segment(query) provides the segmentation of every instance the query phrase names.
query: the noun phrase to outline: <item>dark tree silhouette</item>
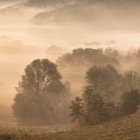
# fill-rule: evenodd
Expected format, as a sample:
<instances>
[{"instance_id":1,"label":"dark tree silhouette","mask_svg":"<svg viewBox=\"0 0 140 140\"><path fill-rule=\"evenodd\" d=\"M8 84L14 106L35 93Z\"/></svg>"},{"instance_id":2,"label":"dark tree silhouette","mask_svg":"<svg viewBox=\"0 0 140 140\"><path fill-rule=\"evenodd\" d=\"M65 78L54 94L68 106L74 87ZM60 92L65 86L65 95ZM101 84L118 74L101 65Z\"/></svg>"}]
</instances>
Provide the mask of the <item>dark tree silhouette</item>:
<instances>
[{"instance_id":1,"label":"dark tree silhouette","mask_svg":"<svg viewBox=\"0 0 140 140\"><path fill-rule=\"evenodd\" d=\"M125 73L124 74L122 80L122 87L124 92L128 92L136 90L140 90L140 75L135 71L129 71Z\"/></svg>"},{"instance_id":2,"label":"dark tree silhouette","mask_svg":"<svg viewBox=\"0 0 140 140\"><path fill-rule=\"evenodd\" d=\"M110 64L117 67L120 65L118 59L118 57L113 55L109 55L105 54L104 50L100 48L96 49L88 48L82 49L84 48L76 48L78 49L74 49L71 53L68 53L58 58L56 62L58 66L59 69L63 75L63 78L68 80L71 84L71 88L72 87L75 94L79 92L80 94L81 89L83 86L84 82L85 74L89 68L93 66L94 65L103 66L109 64Z\"/></svg>"},{"instance_id":3,"label":"dark tree silhouette","mask_svg":"<svg viewBox=\"0 0 140 140\"><path fill-rule=\"evenodd\" d=\"M108 100L110 97L112 101L112 97L118 96L117 95L119 92L120 94L121 80L121 76L114 67L110 65L105 65L107 66L94 66L92 67L87 71L86 80L88 84L96 94L99 94L103 96ZM112 96L113 95L115 96Z\"/></svg>"},{"instance_id":4,"label":"dark tree silhouette","mask_svg":"<svg viewBox=\"0 0 140 140\"><path fill-rule=\"evenodd\" d=\"M132 114L136 112L138 108L137 107L139 104L140 106L140 77L139 73L138 73L135 71L128 71L125 73L124 74L122 78L122 87L123 93L120 99L119 105L120 109L120 113L118 113L122 116L124 116Z\"/></svg>"},{"instance_id":5,"label":"dark tree silhouette","mask_svg":"<svg viewBox=\"0 0 140 140\"><path fill-rule=\"evenodd\" d=\"M57 63L57 64L61 66L66 65L70 65L71 67L70 63L71 64L73 65L71 66L77 66L77 64L81 66L82 65L92 66L94 64L100 64L98 65L106 64L104 65L108 64L112 64L116 65L120 63L118 62L117 58L113 55L109 56L104 53L103 50L104 49L97 49L87 48L85 49L81 48L77 48L79 49L75 49L71 52L73 53L68 53L64 55L63 56L58 58Z\"/></svg>"},{"instance_id":6,"label":"dark tree silhouette","mask_svg":"<svg viewBox=\"0 0 140 140\"><path fill-rule=\"evenodd\" d=\"M138 105L140 105L140 93L136 90L132 90L128 92L125 92L122 96L120 101L120 105L121 115L124 116L132 114L136 112L138 108Z\"/></svg>"},{"instance_id":7,"label":"dark tree silhouette","mask_svg":"<svg viewBox=\"0 0 140 140\"><path fill-rule=\"evenodd\" d=\"M84 117L83 110L83 102L81 98L80 97L76 97L74 101L72 101L72 106L71 104L70 108L72 111L70 112L73 112L69 115L73 117L73 118L72 122L73 121L77 120L76 121L78 120L82 117Z\"/></svg>"},{"instance_id":8,"label":"dark tree silhouette","mask_svg":"<svg viewBox=\"0 0 140 140\"><path fill-rule=\"evenodd\" d=\"M45 124L49 124L60 123L65 122L67 117L66 117L68 113L67 111L68 105L66 98L68 98L69 95L66 87L61 81L61 76L57 70L57 66L53 63L47 59L39 59L35 60L25 68L25 75L22 76L22 80L21 81L16 89L17 90L17 94L14 100L13 109L14 114L17 119L19 122L35 124L41 123Z\"/></svg>"},{"instance_id":9,"label":"dark tree silhouette","mask_svg":"<svg viewBox=\"0 0 140 140\"><path fill-rule=\"evenodd\" d=\"M81 117L83 121L86 124L92 125L107 121L116 117L116 114L117 108L113 102L113 99L115 99L115 95L118 94L119 90L120 90L122 77L113 66L109 65L105 65L107 66L94 66L90 68L89 69L86 74L86 79L87 85L85 86L85 90L81 98L76 98L72 103L71 109L72 113L74 119L80 120L81 123Z\"/></svg>"},{"instance_id":10,"label":"dark tree silhouette","mask_svg":"<svg viewBox=\"0 0 140 140\"><path fill-rule=\"evenodd\" d=\"M83 97L82 98L76 97L74 101L72 101L72 104L70 108L72 113L70 115L74 118L72 119L76 121L74 122L77 122L82 125L93 125L101 123L109 120L113 118L115 113L115 107L113 103L109 102L105 102L105 101L102 96L98 94L94 94L93 90L87 89L83 95Z\"/></svg>"},{"instance_id":11,"label":"dark tree silhouette","mask_svg":"<svg viewBox=\"0 0 140 140\"><path fill-rule=\"evenodd\" d=\"M113 103L108 101L107 103L104 98L99 94L95 93L93 89L92 88L87 86L85 91L83 95L84 104L85 114L86 114L85 116L87 123L91 125L100 123L106 121L107 121L113 118L114 116L114 111L115 107Z\"/></svg>"}]
</instances>

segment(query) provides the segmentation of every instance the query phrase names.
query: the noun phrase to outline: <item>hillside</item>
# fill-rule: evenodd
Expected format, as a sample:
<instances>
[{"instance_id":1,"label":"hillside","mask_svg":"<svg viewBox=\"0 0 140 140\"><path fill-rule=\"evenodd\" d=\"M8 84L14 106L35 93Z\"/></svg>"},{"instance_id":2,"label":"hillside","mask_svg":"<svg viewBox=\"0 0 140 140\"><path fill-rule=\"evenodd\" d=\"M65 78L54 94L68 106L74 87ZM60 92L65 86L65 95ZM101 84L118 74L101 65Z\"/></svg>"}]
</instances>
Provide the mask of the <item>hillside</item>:
<instances>
[{"instance_id":1,"label":"hillside","mask_svg":"<svg viewBox=\"0 0 140 140\"><path fill-rule=\"evenodd\" d=\"M115 121L110 121L110 122L90 127L80 128L79 129L67 132L61 132L53 134L46 135L46 139L51 140L140 140L140 112L138 112L133 115L124 118L113 120ZM43 136L38 137L42 140L43 140Z\"/></svg>"},{"instance_id":2,"label":"hillside","mask_svg":"<svg viewBox=\"0 0 140 140\"><path fill-rule=\"evenodd\" d=\"M26 127L16 127L16 128L8 126L9 127L5 127L2 131L2 127L0 130L0 140L140 140L140 112L138 112L134 114L127 117L122 118L111 121L110 122L94 126L86 127L78 127L71 129L73 130L66 131L67 127L63 128L65 129L60 129L55 127L55 131L59 130L58 131L60 132L51 133L50 134L47 128L48 127L40 127L36 128L34 127L30 128Z\"/></svg>"}]
</instances>

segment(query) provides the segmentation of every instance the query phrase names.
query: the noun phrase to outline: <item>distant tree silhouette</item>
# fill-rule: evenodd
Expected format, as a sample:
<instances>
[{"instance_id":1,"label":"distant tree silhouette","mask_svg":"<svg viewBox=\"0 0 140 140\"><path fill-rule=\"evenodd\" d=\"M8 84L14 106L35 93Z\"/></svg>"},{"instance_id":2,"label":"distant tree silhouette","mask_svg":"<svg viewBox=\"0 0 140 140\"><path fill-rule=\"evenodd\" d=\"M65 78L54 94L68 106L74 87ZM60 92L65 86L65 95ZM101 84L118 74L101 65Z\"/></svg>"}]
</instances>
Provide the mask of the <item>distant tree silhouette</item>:
<instances>
[{"instance_id":1,"label":"distant tree silhouette","mask_svg":"<svg viewBox=\"0 0 140 140\"><path fill-rule=\"evenodd\" d=\"M68 98L69 94L68 93L67 88L61 81L61 76L57 70L57 66L53 63L47 59L38 59L36 60L35 60L30 64L26 66L25 70L25 74L23 75L21 80L17 88L16 87L17 93L15 97L13 106L12 106L14 114L18 121L19 122L31 124L39 124L41 123L46 124L50 124L61 123L66 121L68 112L67 113L68 107L68 100L65 99Z\"/></svg>"},{"instance_id":2,"label":"distant tree silhouette","mask_svg":"<svg viewBox=\"0 0 140 140\"><path fill-rule=\"evenodd\" d=\"M82 64L86 65L91 66L94 64L106 64L104 65L109 64L117 64L119 63L116 57L116 55L112 55L110 56L106 55L103 51L103 49L97 49L87 48L85 49L81 48L77 48L79 49L75 49L71 52L73 53L68 53L64 55L63 56L58 58L57 62L58 66L59 64L60 66L66 64L64 65L68 65L72 66L69 64L73 64L71 65L76 66L78 63L78 66Z\"/></svg>"}]
</instances>

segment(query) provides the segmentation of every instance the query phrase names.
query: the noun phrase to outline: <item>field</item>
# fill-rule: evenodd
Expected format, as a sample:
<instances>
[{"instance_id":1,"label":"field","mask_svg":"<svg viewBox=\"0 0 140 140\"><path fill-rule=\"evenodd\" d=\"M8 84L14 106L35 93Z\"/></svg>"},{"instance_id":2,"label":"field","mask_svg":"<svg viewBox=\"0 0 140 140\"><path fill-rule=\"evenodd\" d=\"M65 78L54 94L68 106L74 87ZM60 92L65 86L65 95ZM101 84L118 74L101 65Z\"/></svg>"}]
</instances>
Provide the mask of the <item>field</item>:
<instances>
[{"instance_id":1,"label":"field","mask_svg":"<svg viewBox=\"0 0 140 140\"><path fill-rule=\"evenodd\" d=\"M18 126L15 124L1 124L0 131L0 140L140 140L140 112L138 112L133 115L126 117L118 119L102 124L94 126L82 127L78 126L66 125L58 125L49 127L45 126L35 127L28 127Z\"/></svg>"}]
</instances>

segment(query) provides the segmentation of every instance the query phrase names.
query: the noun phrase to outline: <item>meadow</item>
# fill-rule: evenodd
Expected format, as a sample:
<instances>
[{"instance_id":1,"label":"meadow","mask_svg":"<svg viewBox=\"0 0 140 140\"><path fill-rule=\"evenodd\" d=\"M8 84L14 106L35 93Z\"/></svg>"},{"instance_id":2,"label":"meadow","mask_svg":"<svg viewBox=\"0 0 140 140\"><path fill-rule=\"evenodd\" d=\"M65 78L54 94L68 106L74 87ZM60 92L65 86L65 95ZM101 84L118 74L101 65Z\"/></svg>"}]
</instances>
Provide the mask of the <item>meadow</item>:
<instances>
[{"instance_id":1,"label":"meadow","mask_svg":"<svg viewBox=\"0 0 140 140\"><path fill-rule=\"evenodd\" d=\"M140 112L138 112L134 114L126 117L117 119L104 123L93 126L83 126L83 127L76 125L64 125L46 126L34 126L30 127L28 126L19 126L15 124L1 123L0 130L0 140L140 140Z\"/></svg>"}]
</instances>

